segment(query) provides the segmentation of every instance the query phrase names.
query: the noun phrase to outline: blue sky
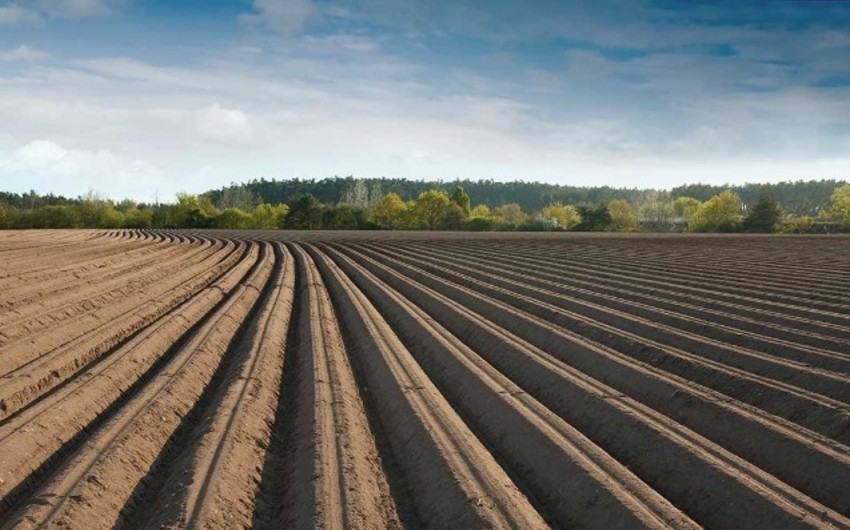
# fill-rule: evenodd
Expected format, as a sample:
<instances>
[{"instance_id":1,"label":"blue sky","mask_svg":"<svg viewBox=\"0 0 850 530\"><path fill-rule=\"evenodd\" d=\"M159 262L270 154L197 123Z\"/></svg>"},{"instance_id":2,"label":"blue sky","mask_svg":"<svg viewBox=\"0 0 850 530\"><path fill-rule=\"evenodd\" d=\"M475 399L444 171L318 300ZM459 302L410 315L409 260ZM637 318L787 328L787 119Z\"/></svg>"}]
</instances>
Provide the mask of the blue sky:
<instances>
[{"instance_id":1,"label":"blue sky","mask_svg":"<svg viewBox=\"0 0 850 530\"><path fill-rule=\"evenodd\" d=\"M0 190L51 192L75 196L92 189L112 197L167 198L179 191L196 192L258 177L386 176L433 179L480 178L537 180L567 184L665 188L697 181L714 183L850 177L850 1L682 1L344 0L0 0Z\"/></svg>"}]
</instances>

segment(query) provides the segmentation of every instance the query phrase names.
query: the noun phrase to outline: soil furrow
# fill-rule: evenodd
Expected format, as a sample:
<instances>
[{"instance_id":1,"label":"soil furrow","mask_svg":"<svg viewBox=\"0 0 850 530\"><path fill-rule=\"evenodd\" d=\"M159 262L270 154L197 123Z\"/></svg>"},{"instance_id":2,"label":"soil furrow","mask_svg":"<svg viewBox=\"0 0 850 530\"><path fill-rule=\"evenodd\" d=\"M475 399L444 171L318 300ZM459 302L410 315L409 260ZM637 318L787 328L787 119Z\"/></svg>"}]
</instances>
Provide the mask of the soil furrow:
<instances>
[{"instance_id":1,"label":"soil furrow","mask_svg":"<svg viewBox=\"0 0 850 530\"><path fill-rule=\"evenodd\" d=\"M424 254L406 256L408 263L417 263L436 273L463 283L471 281L491 290L503 288L520 296L529 295L542 304L564 317L562 324L570 329L581 327L583 334L600 342L634 353L636 358L671 372L696 381L807 426L839 441L844 441L850 437L850 416L847 405L849 395L846 378L841 375L803 367L787 367L775 361L750 372L733 366L752 353L682 330L674 329L641 317L624 315L613 306L602 306L578 300L576 304L570 304L573 297L528 285L525 280L510 280L497 273L483 275L477 270L455 263L450 270L421 259ZM659 342L668 331L675 336L692 339L695 344L684 341ZM809 391L794 385L801 384L814 390ZM687 351L676 346L681 345L693 348ZM401 259L404 252L397 254Z\"/></svg>"},{"instance_id":2,"label":"soil furrow","mask_svg":"<svg viewBox=\"0 0 850 530\"><path fill-rule=\"evenodd\" d=\"M632 358L619 351L602 346L574 332L551 323L553 316L562 310L525 297L494 288L488 288L486 297L500 302L497 310L489 300L483 308L487 316L531 342L538 345L603 382L615 387L684 424L798 487L807 494L842 513L848 513L850 505L843 495L844 489L831 480L836 473L847 473L850 481L849 457L845 446L836 443L716 392ZM380 254L371 256L383 263L391 263L410 277L446 293L450 292L475 307L482 304L475 299L483 294ZM515 325L518 317L536 325L525 327ZM751 439L761 439L758 445L747 443ZM820 475L811 473L813 469L820 469ZM792 454L795 465L788 465Z\"/></svg>"},{"instance_id":3,"label":"soil furrow","mask_svg":"<svg viewBox=\"0 0 850 530\"><path fill-rule=\"evenodd\" d=\"M61 526L96 528L111 528L118 522L122 508L138 493L136 487L152 469L156 459L173 433L182 423L202 395L220 364L236 331L259 297L260 290L270 275L272 265L270 257L257 256L257 266L235 290L219 311L144 388L141 392L123 407L121 411L88 440L49 480L14 520L32 527Z\"/></svg>"},{"instance_id":4,"label":"soil furrow","mask_svg":"<svg viewBox=\"0 0 850 530\"><path fill-rule=\"evenodd\" d=\"M850 241L848 237L644 234L95 229L89 230L0 231L0 387L0 528L578 528L850 528Z\"/></svg>"},{"instance_id":5,"label":"soil furrow","mask_svg":"<svg viewBox=\"0 0 850 530\"><path fill-rule=\"evenodd\" d=\"M356 270L360 280L356 282L383 313L413 352L418 350L417 359L452 400L453 406L488 440L501 461L507 461L545 508L558 526L600 527L695 528L695 524L580 433L524 392L409 300L381 282L375 276L348 261L343 267ZM568 484L563 481L564 476L573 477ZM324 267L337 267L325 262Z\"/></svg>"},{"instance_id":6,"label":"soil furrow","mask_svg":"<svg viewBox=\"0 0 850 530\"><path fill-rule=\"evenodd\" d=\"M672 313L660 308L561 284L535 279L533 274L508 271L503 267L494 267L480 262L473 268L450 256L436 255L423 250L415 254L397 250L397 255L418 258L430 256L434 262L445 265L479 279L484 279L499 285L530 292L559 306L600 316L621 329L630 330L674 347L682 347L698 353L706 362L723 369L739 368L744 371L771 377L783 383L834 396L845 403L850 402L850 385L845 374L812 367L809 363L788 360L727 341L717 340L715 330L724 330L724 326L682 316L664 319ZM793 344L777 339L770 339L774 344L785 346L784 355L789 350L797 350L798 356L803 352L818 356L824 363L830 361L831 367L850 373L850 362L843 362L843 357L837 352ZM736 332L743 336L754 335L741 330ZM667 324L668 320L677 324ZM810 355L806 360L813 361Z\"/></svg>"},{"instance_id":7,"label":"soil furrow","mask_svg":"<svg viewBox=\"0 0 850 530\"><path fill-rule=\"evenodd\" d=\"M724 300L732 300L738 303L748 304L760 310L766 309L784 312L792 315L807 316L817 321L835 323L846 326L850 323L850 317L846 311L822 310L813 307L804 300L802 304L791 304L789 298L780 298L776 300L767 299L764 292L734 288L727 288L722 281L712 283L693 281L694 273L684 280L669 278L662 274L648 274L634 264L622 263L615 268L610 264L596 264L592 267L583 262L581 255L572 255L569 262L559 259L546 259L546 253L537 248L523 253L521 248L511 247L512 254L522 256L523 262L541 267L549 271L572 271L576 266L581 273L592 270L595 277L623 281L629 284L647 285L663 289L673 289L682 293Z\"/></svg>"},{"instance_id":8,"label":"soil furrow","mask_svg":"<svg viewBox=\"0 0 850 530\"><path fill-rule=\"evenodd\" d=\"M33 404L0 422L0 487L0 495L7 503L20 494L9 493L15 490L25 490L28 484L40 478L47 469L80 443L80 436L92 430L92 425L106 417L109 410L142 382L170 353L198 323L204 320L246 274L251 264L247 262L228 271L215 283L141 332L104 361L91 367Z\"/></svg>"},{"instance_id":9,"label":"soil furrow","mask_svg":"<svg viewBox=\"0 0 850 530\"><path fill-rule=\"evenodd\" d=\"M71 293L76 289L94 281L100 282L109 277L119 275L125 271L141 270L146 264L154 264L163 258L172 255L182 255L193 250L192 247L176 245L163 244L130 250L120 255L123 259L107 266L99 267L86 274L80 273L74 274L71 278L65 277L48 281L38 282L35 287L31 282L22 281L16 287L7 290L7 296L4 300L4 307L0 308L2 315L13 308L17 314L20 310L17 306L28 308L30 304L49 293L46 303L53 304L58 294Z\"/></svg>"},{"instance_id":10,"label":"soil furrow","mask_svg":"<svg viewBox=\"0 0 850 530\"><path fill-rule=\"evenodd\" d=\"M152 293L143 293L144 304L128 307L123 316L118 314L116 319L104 322L94 329L59 347L40 354L17 355L3 361L12 361L4 366L3 385L0 391L0 418L7 416L48 391L101 356L107 354L115 347L133 336L162 315L189 299L235 263L241 257L235 253L226 261L204 271L189 269L188 273L173 277L169 281L174 288L168 291L168 297L163 300L156 300ZM114 311L119 313L127 306L122 306ZM9 372L9 366L15 367ZM30 358L24 362L20 360Z\"/></svg>"},{"instance_id":11,"label":"soil furrow","mask_svg":"<svg viewBox=\"0 0 850 530\"><path fill-rule=\"evenodd\" d=\"M803 285L800 290L784 289L772 283L761 284L758 289L754 288L756 276L751 273L740 281L728 281L722 278L712 280L693 271L674 272L667 269L644 264L639 265L629 260L611 259L599 260L587 259L583 256L572 256L573 262L580 261L586 268L603 271L614 269L628 271L636 267L642 275L649 275L653 278L663 277L665 281L660 281L660 285L711 292L718 291L725 295L740 296L745 299L766 302L770 301L782 305L790 305L810 312L814 311L830 316L843 317L843 322L847 322L847 312L850 308L846 303L846 298L835 295L835 288L842 286L843 282L838 281L829 287L828 293L822 293L816 296ZM563 260L556 260L552 265L558 266ZM821 301L822 298L832 299L833 302Z\"/></svg>"},{"instance_id":12,"label":"soil furrow","mask_svg":"<svg viewBox=\"0 0 850 530\"><path fill-rule=\"evenodd\" d=\"M173 270L178 265L189 262L203 262L205 257L218 255L218 249L198 247L194 252L192 248L180 248L181 252L173 257L158 255L140 268L134 265L115 274L104 274L99 276L93 290L88 282L69 287L68 292L62 293L45 286L41 289L53 291L48 303L33 304L31 300L24 310L15 310L13 319L5 315L0 322L0 333L10 339L0 344L9 347L29 334L37 333L47 328L71 322L98 308L115 302L149 286L173 274Z\"/></svg>"},{"instance_id":13,"label":"soil furrow","mask_svg":"<svg viewBox=\"0 0 850 530\"><path fill-rule=\"evenodd\" d=\"M758 311L758 319L751 318L754 312L752 307L690 295L686 296L669 289L662 289L657 286L643 287L636 282L617 281L610 278L601 279L597 274L590 274L578 269L570 269L569 274L558 274L543 270L529 270L518 262L499 253L482 251L478 248L475 253L467 252L464 256L468 263L498 264L510 270L529 273L536 278L584 287L596 292L624 297L637 301L648 301L653 305L681 312L690 315L704 315L711 319L718 319L726 324L744 329L770 329L770 335L781 335L795 338L802 341L811 340L813 345L825 344L834 347L846 346L850 336L850 326L842 326L765 310ZM415 251L434 250L434 246L427 249L417 246ZM448 255L451 251L442 247L443 255Z\"/></svg>"},{"instance_id":14,"label":"soil furrow","mask_svg":"<svg viewBox=\"0 0 850 530\"><path fill-rule=\"evenodd\" d=\"M362 382L375 396L384 429L410 488L418 518L424 526L435 528L546 528L546 523L447 402L371 303L344 274L328 274L325 278L334 301L340 309L339 314L344 331L356 348L350 355L366 365L360 372L369 378Z\"/></svg>"}]
</instances>

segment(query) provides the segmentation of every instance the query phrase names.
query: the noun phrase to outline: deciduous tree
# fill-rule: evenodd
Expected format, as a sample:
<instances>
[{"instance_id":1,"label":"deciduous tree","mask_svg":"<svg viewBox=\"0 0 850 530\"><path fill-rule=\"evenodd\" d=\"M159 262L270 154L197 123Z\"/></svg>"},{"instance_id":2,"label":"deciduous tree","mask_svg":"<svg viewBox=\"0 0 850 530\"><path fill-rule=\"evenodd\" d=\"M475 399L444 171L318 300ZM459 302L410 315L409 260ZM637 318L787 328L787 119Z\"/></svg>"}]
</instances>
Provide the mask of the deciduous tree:
<instances>
[{"instance_id":1,"label":"deciduous tree","mask_svg":"<svg viewBox=\"0 0 850 530\"><path fill-rule=\"evenodd\" d=\"M691 197L679 197L673 202L673 207L675 215L685 221L689 222L702 204L699 200Z\"/></svg>"},{"instance_id":2,"label":"deciduous tree","mask_svg":"<svg viewBox=\"0 0 850 530\"><path fill-rule=\"evenodd\" d=\"M739 231L742 225L741 204L740 198L733 192L726 190L712 197L700 206L692 218L688 228L693 232L731 232Z\"/></svg>"},{"instance_id":3,"label":"deciduous tree","mask_svg":"<svg viewBox=\"0 0 850 530\"><path fill-rule=\"evenodd\" d=\"M183 228L206 228L211 227L214 223L214 219L218 212L208 198L185 193L177 193L177 203L167 206L166 215L166 225L170 227Z\"/></svg>"},{"instance_id":4,"label":"deciduous tree","mask_svg":"<svg viewBox=\"0 0 850 530\"><path fill-rule=\"evenodd\" d=\"M85 228L117 228L121 226L123 221L123 215L115 209L115 205L109 200L105 199L94 191L90 191L79 198L79 225Z\"/></svg>"},{"instance_id":5,"label":"deciduous tree","mask_svg":"<svg viewBox=\"0 0 850 530\"><path fill-rule=\"evenodd\" d=\"M492 216L492 212L488 206L484 204L479 204L473 208L470 212L470 218L489 218Z\"/></svg>"},{"instance_id":6,"label":"deciduous tree","mask_svg":"<svg viewBox=\"0 0 850 530\"><path fill-rule=\"evenodd\" d=\"M841 223L846 226L850 227L850 185L845 185L834 190L830 198L830 204L829 213L836 221Z\"/></svg>"},{"instance_id":7,"label":"deciduous tree","mask_svg":"<svg viewBox=\"0 0 850 530\"><path fill-rule=\"evenodd\" d=\"M398 229L402 227L407 209L407 205L396 193L390 192L383 196L374 206L371 213L372 220L377 224L383 228L391 230Z\"/></svg>"},{"instance_id":8,"label":"deciduous tree","mask_svg":"<svg viewBox=\"0 0 850 530\"><path fill-rule=\"evenodd\" d=\"M216 218L216 224L218 228L227 229L246 229L254 227L253 217L248 213L238 208L232 207L230 208L225 208Z\"/></svg>"},{"instance_id":9,"label":"deciduous tree","mask_svg":"<svg viewBox=\"0 0 850 530\"><path fill-rule=\"evenodd\" d=\"M415 208L416 214L419 224L430 230L434 230L440 225L449 209L451 201L446 193L440 190L433 189L421 193L417 199Z\"/></svg>"},{"instance_id":10,"label":"deciduous tree","mask_svg":"<svg viewBox=\"0 0 850 530\"><path fill-rule=\"evenodd\" d=\"M561 229L569 230L578 225L581 221L581 217L575 207L558 202L554 202L545 207L541 212L541 216L547 219L555 219Z\"/></svg>"},{"instance_id":11,"label":"deciduous tree","mask_svg":"<svg viewBox=\"0 0 850 530\"><path fill-rule=\"evenodd\" d=\"M257 206L260 201L256 195L243 186L234 184L231 184L231 186L224 189L221 194L218 204L218 207L223 209L228 208L237 208L245 212L250 212Z\"/></svg>"},{"instance_id":12,"label":"deciduous tree","mask_svg":"<svg viewBox=\"0 0 850 530\"><path fill-rule=\"evenodd\" d=\"M615 231L635 231L638 227L638 220L630 204L626 201L622 199L616 199L608 202L607 206L611 220L609 228Z\"/></svg>"},{"instance_id":13,"label":"deciduous tree","mask_svg":"<svg viewBox=\"0 0 850 530\"><path fill-rule=\"evenodd\" d=\"M252 214L254 226L259 229L271 229L282 228L286 217L289 211L289 207L285 204L280 204L273 206L268 203L264 203L257 206Z\"/></svg>"},{"instance_id":14,"label":"deciduous tree","mask_svg":"<svg viewBox=\"0 0 850 530\"><path fill-rule=\"evenodd\" d=\"M139 207L135 207L126 211L124 215L124 221L123 226L126 228L137 228L135 229L149 228L153 226L154 214L153 210L148 207L141 208Z\"/></svg>"},{"instance_id":15,"label":"deciduous tree","mask_svg":"<svg viewBox=\"0 0 850 530\"><path fill-rule=\"evenodd\" d=\"M496 217L504 224L514 228L528 222L529 216L524 212L519 204L515 203L509 203L494 209L494 216Z\"/></svg>"},{"instance_id":16,"label":"deciduous tree","mask_svg":"<svg viewBox=\"0 0 850 530\"><path fill-rule=\"evenodd\" d=\"M670 198L669 192L652 190L643 193L637 200L635 204L635 210L638 220L643 227L651 230L666 231L671 228L675 215L673 202Z\"/></svg>"}]
</instances>

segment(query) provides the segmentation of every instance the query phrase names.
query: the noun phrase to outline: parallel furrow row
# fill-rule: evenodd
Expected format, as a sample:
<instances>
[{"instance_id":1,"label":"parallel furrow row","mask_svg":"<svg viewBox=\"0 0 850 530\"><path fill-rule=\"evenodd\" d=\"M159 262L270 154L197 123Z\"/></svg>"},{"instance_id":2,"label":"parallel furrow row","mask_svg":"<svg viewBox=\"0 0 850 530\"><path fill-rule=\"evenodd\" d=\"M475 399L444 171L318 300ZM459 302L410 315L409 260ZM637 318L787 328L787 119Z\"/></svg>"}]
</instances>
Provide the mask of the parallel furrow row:
<instances>
[{"instance_id":1,"label":"parallel furrow row","mask_svg":"<svg viewBox=\"0 0 850 530\"><path fill-rule=\"evenodd\" d=\"M0 232L0 528L659 528L850 528L850 250L820 238L391 233L110 230Z\"/></svg>"}]
</instances>

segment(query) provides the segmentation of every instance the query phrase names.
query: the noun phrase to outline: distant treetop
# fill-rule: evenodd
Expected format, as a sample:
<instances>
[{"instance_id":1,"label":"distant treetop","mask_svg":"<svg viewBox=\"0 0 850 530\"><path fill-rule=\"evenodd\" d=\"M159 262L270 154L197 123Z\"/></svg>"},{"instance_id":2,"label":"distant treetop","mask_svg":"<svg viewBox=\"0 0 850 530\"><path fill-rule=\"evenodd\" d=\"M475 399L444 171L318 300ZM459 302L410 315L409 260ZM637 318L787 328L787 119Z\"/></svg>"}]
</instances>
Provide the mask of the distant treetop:
<instances>
[{"instance_id":1,"label":"distant treetop","mask_svg":"<svg viewBox=\"0 0 850 530\"><path fill-rule=\"evenodd\" d=\"M587 187L526 181L499 182L491 179L430 181L395 178L371 178L333 177L321 179L252 180L243 184L234 184L204 193L219 208L234 206L236 202L256 205L263 203L275 204L288 203L298 196L309 194L321 202L333 205L344 203L366 208L373 206L388 193L395 193L403 200L414 200L423 192L433 189L441 189L463 202L463 196L468 196L474 205L485 205L491 209L514 202L527 212L539 211L551 204L591 205L608 204L611 200L623 199L635 206L647 202L647 197L667 192L653 189L617 188L606 186ZM669 191L669 198L690 197L704 202L725 190L735 193L746 204L755 204L766 188L788 213L796 215L816 215L830 205L830 197L835 189L847 183L840 180L819 180L815 181L791 181L768 184L723 185L693 184L679 186Z\"/></svg>"}]
</instances>

